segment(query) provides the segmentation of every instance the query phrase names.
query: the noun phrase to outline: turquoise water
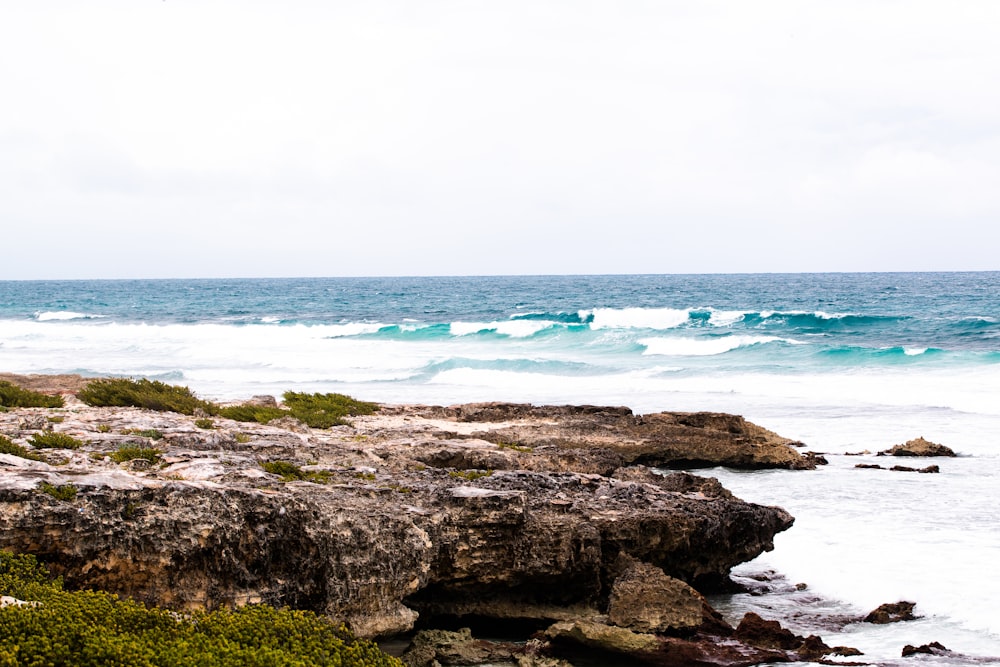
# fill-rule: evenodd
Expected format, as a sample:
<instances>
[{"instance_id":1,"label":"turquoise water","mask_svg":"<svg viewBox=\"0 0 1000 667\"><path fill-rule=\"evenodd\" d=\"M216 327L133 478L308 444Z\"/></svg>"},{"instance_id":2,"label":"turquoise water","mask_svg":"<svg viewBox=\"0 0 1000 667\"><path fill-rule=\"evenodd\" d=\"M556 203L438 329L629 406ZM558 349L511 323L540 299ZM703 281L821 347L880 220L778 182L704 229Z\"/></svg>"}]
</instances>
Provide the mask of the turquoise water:
<instances>
[{"instance_id":1,"label":"turquoise water","mask_svg":"<svg viewBox=\"0 0 1000 667\"><path fill-rule=\"evenodd\" d=\"M748 567L772 567L840 606L863 613L884 602L912 599L926 616L921 624L888 630L849 628L843 643L856 642L882 664L895 664L901 644L937 641L971 655L1000 656L1000 578L994 575L1000 556L1000 278L994 273L603 276L23 282L0 282L0 370L21 373L71 372L149 377L188 385L204 397L223 399L287 391L342 391L368 400L446 404L482 400L628 405L637 411L708 410L737 413L828 455L832 464L818 472L716 473L740 495L755 502L784 505L798 518L794 527L777 538L775 551ZM942 461L939 476L854 469L857 462L876 462L873 453L920 435L961 452L960 459Z\"/></svg>"}]
</instances>

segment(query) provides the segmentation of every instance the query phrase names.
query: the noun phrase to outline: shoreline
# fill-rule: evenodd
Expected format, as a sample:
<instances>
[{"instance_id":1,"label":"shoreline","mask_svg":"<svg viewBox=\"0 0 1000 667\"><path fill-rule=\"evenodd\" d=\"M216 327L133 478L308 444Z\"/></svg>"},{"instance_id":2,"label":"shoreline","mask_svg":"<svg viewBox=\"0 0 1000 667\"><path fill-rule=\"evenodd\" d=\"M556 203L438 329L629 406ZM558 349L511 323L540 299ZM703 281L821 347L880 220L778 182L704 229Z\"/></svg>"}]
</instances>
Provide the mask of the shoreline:
<instances>
[{"instance_id":1,"label":"shoreline","mask_svg":"<svg viewBox=\"0 0 1000 667\"><path fill-rule=\"evenodd\" d=\"M446 407L382 405L374 415L351 418L352 425L315 430L293 420L256 425L216 418L209 428L195 416L130 408L89 408L67 394L64 408L16 408L0 414L3 431L19 444L46 430L77 436L86 444L77 450L42 451L45 462L16 462L2 454L2 505L18 504L24 515L0 510L4 548L28 545L74 585L97 587L180 609L261 602L310 608L346 623L361 636L380 637L486 619L546 630L537 660L594 649L666 666L680 651L712 664L755 664L771 660L822 656L823 647L785 636L783 648L722 621L701 595L728 589L730 568L772 548L774 535L792 526L787 512L737 500L715 480L683 472L658 474L651 468L722 464L753 469L811 467L791 441L736 416L717 413L663 413L636 416L628 408L487 403ZM110 457L126 446L157 450L159 461L137 458L117 463ZM38 491L39 482L77 488L73 501L58 500ZM741 646L750 658L719 654L720 642ZM272 463L290 464L283 474L265 468ZM623 608L645 610L638 619L624 615ZM55 382L63 388L74 380L61 375Z\"/></svg>"}]
</instances>

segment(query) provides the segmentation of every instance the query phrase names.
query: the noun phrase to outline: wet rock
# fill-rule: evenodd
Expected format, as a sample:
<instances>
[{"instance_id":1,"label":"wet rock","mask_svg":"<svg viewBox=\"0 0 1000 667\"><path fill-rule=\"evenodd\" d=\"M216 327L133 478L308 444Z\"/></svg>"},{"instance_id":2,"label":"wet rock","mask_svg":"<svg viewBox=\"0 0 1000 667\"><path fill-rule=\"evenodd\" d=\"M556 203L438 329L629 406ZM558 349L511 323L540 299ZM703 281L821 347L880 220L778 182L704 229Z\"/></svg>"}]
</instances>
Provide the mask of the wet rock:
<instances>
[{"instance_id":1,"label":"wet rock","mask_svg":"<svg viewBox=\"0 0 1000 667\"><path fill-rule=\"evenodd\" d=\"M914 620L918 617L913 614L916 603L904 601L894 603L886 603L881 605L866 616L863 620L866 622L876 624L886 624Z\"/></svg>"},{"instance_id":2,"label":"wet rock","mask_svg":"<svg viewBox=\"0 0 1000 667\"><path fill-rule=\"evenodd\" d=\"M919 646L907 645L902 649L901 657L908 657L919 654L925 654L938 655L951 653L947 648L938 642L935 641L928 644L924 644Z\"/></svg>"},{"instance_id":3,"label":"wet rock","mask_svg":"<svg viewBox=\"0 0 1000 667\"><path fill-rule=\"evenodd\" d=\"M908 441L904 444L896 445L890 449L879 452L879 456L887 455L896 456L919 457L929 457L933 456L946 457L953 457L957 456L953 450L946 446L928 441L921 437Z\"/></svg>"}]
</instances>

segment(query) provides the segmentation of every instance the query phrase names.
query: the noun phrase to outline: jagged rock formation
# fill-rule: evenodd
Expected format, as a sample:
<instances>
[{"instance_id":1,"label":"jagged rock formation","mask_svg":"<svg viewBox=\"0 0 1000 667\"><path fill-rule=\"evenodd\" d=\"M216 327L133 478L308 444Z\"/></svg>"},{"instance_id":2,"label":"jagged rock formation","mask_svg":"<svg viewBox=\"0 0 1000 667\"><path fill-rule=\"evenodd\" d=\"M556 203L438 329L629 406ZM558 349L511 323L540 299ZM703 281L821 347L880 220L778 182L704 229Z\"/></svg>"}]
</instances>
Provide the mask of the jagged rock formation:
<instances>
[{"instance_id":1,"label":"jagged rock formation","mask_svg":"<svg viewBox=\"0 0 1000 667\"><path fill-rule=\"evenodd\" d=\"M889 455L891 456L914 457L929 457L933 456L944 457L955 457L956 453L950 448L946 446L926 440L922 437L910 440L903 444L898 444L887 450L879 452L879 456Z\"/></svg>"},{"instance_id":2,"label":"jagged rock formation","mask_svg":"<svg viewBox=\"0 0 1000 667\"><path fill-rule=\"evenodd\" d=\"M15 409L0 413L0 432L22 445L41 428L68 433L87 443L78 450L35 450L42 462L0 454L0 548L36 554L72 586L99 588L179 609L263 602L322 611L368 637L399 633L440 618L512 619L544 627L553 623L596 623L632 634L646 624L650 632L692 632L711 617L700 595L727 582L730 568L772 548L774 535L793 524L786 511L742 502L712 480L685 473L656 474L644 465L727 463L746 466L809 467L783 437L729 415L665 413L642 417L621 408L553 407L487 404L449 408L386 406L374 416L356 418L353 425L318 430L215 420L216 429L197 429L193 417L128 408L90 408L69 398L66 409ZM628 597L684 600L674 618L625 613ZM123 445L159 448L161 460L136 459L117 464L109 456ZM292 463L304 479L288 481L261 468L268 460ZM77 490L69 501L42 491L41 482Z\"/></svg>"}]
</instances>

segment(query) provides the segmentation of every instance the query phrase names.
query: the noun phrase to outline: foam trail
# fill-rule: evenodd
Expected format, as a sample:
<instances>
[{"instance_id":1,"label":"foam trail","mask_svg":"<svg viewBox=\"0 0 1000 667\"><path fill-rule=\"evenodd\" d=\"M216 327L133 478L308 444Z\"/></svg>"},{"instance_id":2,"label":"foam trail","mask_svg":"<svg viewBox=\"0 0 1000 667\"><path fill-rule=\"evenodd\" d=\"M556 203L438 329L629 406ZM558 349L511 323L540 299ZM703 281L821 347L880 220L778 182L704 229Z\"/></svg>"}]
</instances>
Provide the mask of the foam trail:
<instances>
[{"instance_id":1,"label":"foam trail","mask_svg":"<svg viewBox=\"0 0 1000 667\"><path fill-rule=\"evenodd\" d=\"M65 321L79 319L101 319L106 317L104 315L83 313L70 311L47 311L34 313L36 321Z\"/></svg>"},{"instance_id":2,"label":"foam trail","mask_svg":"<svg viewBox=\"0 0 1000 667\"><path fill-rule=\"evenodd\" d=\"M767 336L726 336L714 338L648 338L640 339L638 343L645 346L644 355L685 356L709 356L721 354L743 347L783 340L777 337Z\"/></svg>"},{"instance_id":3,"label":"foam trail","mask_svg":"<svg viewBox=\"0 0 1000 667\"><path fill-rule=\"evenodd\" d=\"M590 321L591 329L632 328L662 330L676 328L684 324L689 320L690 314L688 310L665 308L650 309L646 308L598 308L591 311L581 311L580 316L583 321Z\"/></svg>"}]
</instances>

